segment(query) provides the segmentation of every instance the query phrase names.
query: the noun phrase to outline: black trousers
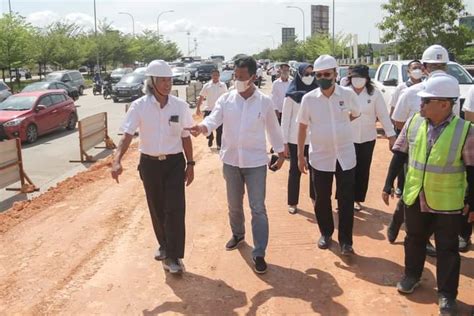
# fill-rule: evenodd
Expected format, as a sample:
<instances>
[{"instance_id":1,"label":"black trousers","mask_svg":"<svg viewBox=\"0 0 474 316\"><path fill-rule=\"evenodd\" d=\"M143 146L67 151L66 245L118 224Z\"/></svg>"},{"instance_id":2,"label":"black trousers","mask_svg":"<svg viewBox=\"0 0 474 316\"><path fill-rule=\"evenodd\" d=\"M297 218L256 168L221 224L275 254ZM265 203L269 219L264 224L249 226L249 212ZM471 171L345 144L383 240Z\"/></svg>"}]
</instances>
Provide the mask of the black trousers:
<instances>
[{"instance_id":1,"label":"black trousers","mask_svg":"<svg viewBox=\"0 0 474 316\"><path fill-rule=\"evenodd\" d=\"M290 161L290 165L288 181L288 205L298 205L299 201L300 183L301 173L298 167L298 158L297 145L295 144L289 143ZM314 187L312 179L312 168L310 168L309 171L310 172L309 177L309 192L311 199L315 200L315 194ZM309 145L305 145L304 154L308 162L308 157Z\"/></svg>"},{"instance_id":2,"label":"black trousers","mask_svg":"<svg viewBox=\"0 0 474 316\"><path fill-rule=\"evenodd\" d=\"M216 130L216 143L218 147L221 147L222 137L223 125L220 125ZM214 136L212 132L211 133L207 138L211 143L214 139ZM204 117L206 117L210 115L212 111L204 111Z\"/></svg>"},{"instance_id":3,"label":"black trousers","mask_svg":"<svg viewBox=\"0 0 474 316\"><path fill-rule=\"evenodd\" d=\"M355 177L354 200L357 202L364 202L367 194L369 180L370 174L370 169L374 150L375 144L375 140L359 144L355 142L355 147L357 163L355 170Z\"/></svg>"},{"instance_id":4,"label":"black trousers","mask_svg":"<svg viewBox=\"0 0 474 316\"><path fill-rule=\"evenodd\" d=\"M397 188L401 191L403 192L403 189L405 181L405 169L404 167L399 173L397 177ZM396 128L395 127L396 136L398 137L401 132L402 131Z\"/></svg>"},{"instance_id":5,"label":"black trousers","mask_svg":"<svg viewBox=\"0 0 474 316\"><path fill-rule=\"evenodd\" d=\"M416 278L421 278L426 256L426 246L430 236L434 231L437 255L437 259L436 268L438 293L453 299L457 298L457 291L459 283L460 265L460 256L458 250L458 235L460 231L461 219L461 215L437 214L421 212L418 198L412 206L406 206L405 211L405 222L407 234L405 238L405 275Z\"/></svg>"},{"instance_id":6,"label":"black trousers","mask_svg":"<svg viewBox=\"0 0 474 316\"><path fill-rule=\"evenodd\" d=\"M183 258L185 245L185 185L184 181L185 175L185 162L184 155L182 153L170 156L165 160L161 161L148 158L142 155L140 159L140 163L138 168L144 187L155 234L161 249L166 251L168 257L172 259Z\"/></svg>"},{"instance_id":7,"label":"black trousers","mask_svg":"<svg viewBox=\"0 0 474 316\"><path fill-rule=\"evenodd\" d=\"M460 235L463 239L468 240L471 238L473 229L473 224L468 222L468 215L464 215L466 216L462 216L461 228Z\"/></svg>"},{"instance_id":8,"label":"black trousers","mask_svg":"<svg viewBox=\"0 0 474 316\"><path fill-rule=\"evenodd\" d=\"M335 172L330 172L320 171L313 168L313 179L316 197L315 209L315 213L321 234L325 236L331 236L334 231L334 224L331 201L333 177L335 176L336 180L336 185L339 221L338 236L339 243L353 245L352 234L354 218L354 196L355 168L349 170L343 171L339 163L337 163Z\"/></svg>"}]
</instances>

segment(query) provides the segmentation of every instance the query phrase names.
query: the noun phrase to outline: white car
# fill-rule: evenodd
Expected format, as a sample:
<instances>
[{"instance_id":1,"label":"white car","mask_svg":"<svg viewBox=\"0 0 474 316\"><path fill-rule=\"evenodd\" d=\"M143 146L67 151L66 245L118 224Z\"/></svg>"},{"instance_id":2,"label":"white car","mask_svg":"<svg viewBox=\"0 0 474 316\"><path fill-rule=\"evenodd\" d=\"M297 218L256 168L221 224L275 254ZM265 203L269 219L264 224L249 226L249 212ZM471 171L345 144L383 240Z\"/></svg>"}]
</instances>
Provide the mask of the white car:
<instances>
[{"instance_id":1,"label":"white car","mask_svg":"<svg viewBox=\"0 0 474 316\"><path fill-rule=\"evenodd\" d=\"M399 84L408 80L407 68L410 60L404 60L402 61L388 61L381 64L378 68L373 80L376 86L381 92L388 107L390 107L389 102L394 91ZM461 109L470 88L474 84L474 80L468 72L462 66L455 62L448 62L448 73L456 78L459 82L461 95L460 99Z\"/></svg>"},{"instance_id":2,"label":"white car","mask_svg":"<svg viewBox=\"0 0 474 316\"><path fill-rule=\"evenodd\" d=\"M11 92L9 86L2 81L0 81L0 102L2 102L10 96L13 94Z\"/></svg>"},{"instance_id":3,"label":"white car","mask_svg":"<svg viewBox=\"0 0 474 316\"><path fill-rule=\"evenodd\" d=\"M181 83L186 84L191 82L191 73L184 67L174 67L172 68L173 76L173 84L177 83Z\"/></svg>"},{"instance_id":4,"label":"white car","mask_svg":"<svg viewBox=\"0 0 474 316\"><path fill-rule=\"evenodd\" d=\"M140 74L145 75L147 67L138 67L140 68L136 68L133 72L133 73L138 74Z\"/></svg>"}]
</instances>

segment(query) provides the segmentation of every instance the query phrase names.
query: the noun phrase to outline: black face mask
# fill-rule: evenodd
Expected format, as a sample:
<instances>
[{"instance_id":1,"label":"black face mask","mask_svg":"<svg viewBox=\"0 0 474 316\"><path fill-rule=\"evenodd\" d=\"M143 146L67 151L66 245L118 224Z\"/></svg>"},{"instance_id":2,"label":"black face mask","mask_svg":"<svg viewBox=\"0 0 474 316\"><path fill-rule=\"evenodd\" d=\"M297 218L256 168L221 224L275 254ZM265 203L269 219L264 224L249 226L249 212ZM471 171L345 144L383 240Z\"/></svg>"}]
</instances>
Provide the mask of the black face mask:
<instances>
[{"instance_id":1,"label":"black face mask","mask_svg":"<svg viewBox=\"0 0 474 316\"><path fill-rule=\"evenodd\" d=\"M322 90L326 90L332 87L333 85L333 79L329 79L321 78L322 79L317 79L317 82L319 86Z\"/></svg>"}]
</instances>

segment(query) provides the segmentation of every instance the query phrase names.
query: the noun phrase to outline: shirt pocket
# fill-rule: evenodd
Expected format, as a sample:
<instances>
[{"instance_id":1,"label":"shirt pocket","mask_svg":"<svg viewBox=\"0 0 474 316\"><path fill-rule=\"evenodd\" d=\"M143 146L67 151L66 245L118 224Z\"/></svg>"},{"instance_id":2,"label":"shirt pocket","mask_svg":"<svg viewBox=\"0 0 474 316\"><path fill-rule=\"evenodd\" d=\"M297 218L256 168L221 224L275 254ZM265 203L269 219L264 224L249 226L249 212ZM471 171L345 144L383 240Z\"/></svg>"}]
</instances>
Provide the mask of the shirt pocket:
<instances>
[{"instance_id":1,"label":"shirt pocket","mask_svg":"<svg viewBox=\"0 0 474 316\"><path fill-rule=\"evenodd\" d=\"M183 130L180 122L169 122L169 134L172 136L181 136L181 134Z\"/></svg>"}]
</instances>

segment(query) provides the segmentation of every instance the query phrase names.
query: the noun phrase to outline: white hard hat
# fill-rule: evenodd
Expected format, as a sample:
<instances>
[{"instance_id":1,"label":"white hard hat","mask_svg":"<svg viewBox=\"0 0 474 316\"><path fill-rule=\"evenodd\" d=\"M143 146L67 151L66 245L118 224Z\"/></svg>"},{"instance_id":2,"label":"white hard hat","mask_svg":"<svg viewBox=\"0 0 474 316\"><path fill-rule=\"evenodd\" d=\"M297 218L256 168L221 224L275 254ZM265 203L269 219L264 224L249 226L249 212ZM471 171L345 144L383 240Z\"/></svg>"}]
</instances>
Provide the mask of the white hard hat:
<instances>
[{"instance_id":1,"label":"white hard hat","mask_svg":"<svg viewBox=\"0 0 474 316\"><path fill-rule=\"evenodd\" d=\"M422 63L448 63L449 61L449 56L448 52L443 46L439 45L432 45L425 50L422 57Z\"/></svg>"},{"instance_id":2,"label":"white hard hat","mask_svg":"<svg viewBox=\"0 0 474 316\"><path fill-rule=\"evenodd\" d=\"M145 74L146 76L157 77L173 77L173 74L171 68L165 61L161 60L154 60L147 66Z\"/></svg>"},{"instance_id":3,"label":"white hard hat","mask_svg":"<svg viewBox=\"0 0 474 316\"><path fill-rule=\"evenodd\" d=\"M314 63L313 70L314 72L324 70L337 68L338 67L337 62L335 58L329 55L321 55L316 59Z\"/></svg>"},{"instance_id":4,"label":"white hard hat","mask_svg":"<svg viewBox=\"0 0 474 316\"><path fill-rule=\"evenodd\" d=\"M448 75L439 76L431 77L424 83L425 89L417 93L418 96L422 98L458 98L460 95L460 88L457 79Z\"/></svg>"}]
</instances>

